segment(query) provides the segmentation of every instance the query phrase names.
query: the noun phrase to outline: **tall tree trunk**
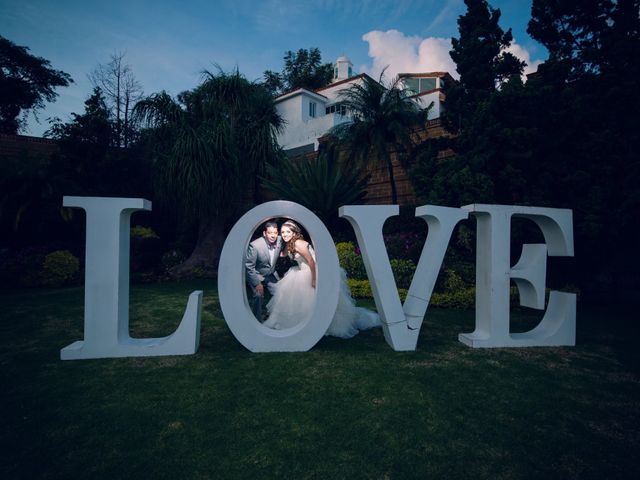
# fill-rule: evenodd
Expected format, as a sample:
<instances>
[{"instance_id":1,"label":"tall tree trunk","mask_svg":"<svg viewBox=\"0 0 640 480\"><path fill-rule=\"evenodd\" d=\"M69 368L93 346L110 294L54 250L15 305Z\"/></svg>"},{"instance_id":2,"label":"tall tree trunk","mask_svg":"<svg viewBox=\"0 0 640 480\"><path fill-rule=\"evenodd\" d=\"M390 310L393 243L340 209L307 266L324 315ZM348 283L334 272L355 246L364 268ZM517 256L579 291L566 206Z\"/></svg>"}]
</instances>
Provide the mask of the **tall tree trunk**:
<instances>
[{"instance_id":1,"label":"tall tree trunk","mask_svg":"<svg viewBox=\"0 0 640 480\"><path fill-rule=\"evenodd\" d=\"M123 145L126 149L129 145L129 121L130 99L129 92L125 92L125 101L124 116L123 139Z\"/></svg>"},{"instance_id":2,"label":"tall tree trunk","mask_svg":"<svg viewBox=\"0 0 640 480\"><path fill-rule=\"evenodd\" d=\"M392 204L398 204L397 197L397 192L396 188L394 172L392 160L390 153L387 150L385 153L385 159L387 166L389 178L391 189L392 200Z\"/></svg>"},{"instance_id":3,"label":"tall tree trunk","mask_svg":"<svg viewBox=\"0 0 640 480\"><path fill-rule=\"evenodd\" d=\"M173 268L171 273L177 278L182 278L192 276L200 276L213 277L217 275L219 261L222 249L225 239L224 219L215 217L202 220L199 229L198 237L195 248L187 260L181 264Z\"/></svg>"}]
</instances>

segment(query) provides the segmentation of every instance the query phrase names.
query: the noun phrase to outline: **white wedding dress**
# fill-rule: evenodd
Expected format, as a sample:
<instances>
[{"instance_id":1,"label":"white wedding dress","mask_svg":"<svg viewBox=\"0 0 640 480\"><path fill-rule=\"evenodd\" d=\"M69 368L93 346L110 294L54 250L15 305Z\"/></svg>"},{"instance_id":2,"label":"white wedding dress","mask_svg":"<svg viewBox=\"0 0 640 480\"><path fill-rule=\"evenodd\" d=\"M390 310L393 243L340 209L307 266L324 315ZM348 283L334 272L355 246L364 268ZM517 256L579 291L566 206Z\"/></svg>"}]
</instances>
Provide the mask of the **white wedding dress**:
<instances>
[{"instance_id":1,"label":"white wedding dress","mask_svg":"<svg viewBox=\"0 0 640 480\"><path fill-rule=\"evenodd\" d=\"M294 259L297 264L290 268L283 278L275 286L275 293L267 305L269 316L263 325L275 329L283 329L290 328L309 318L313 311L316 301L315 289L311 285L311 269L303 256L296 252ZM361 330L382 326L378 314L367 309L355 306L355 301L351 296L346 279L346 272L341 268L341 277L339 289L339 299L335 314L325 335L347 338L353 337ZM310 249L312 255L315 260L315 253Z\"/></svg>"}]
</instances>

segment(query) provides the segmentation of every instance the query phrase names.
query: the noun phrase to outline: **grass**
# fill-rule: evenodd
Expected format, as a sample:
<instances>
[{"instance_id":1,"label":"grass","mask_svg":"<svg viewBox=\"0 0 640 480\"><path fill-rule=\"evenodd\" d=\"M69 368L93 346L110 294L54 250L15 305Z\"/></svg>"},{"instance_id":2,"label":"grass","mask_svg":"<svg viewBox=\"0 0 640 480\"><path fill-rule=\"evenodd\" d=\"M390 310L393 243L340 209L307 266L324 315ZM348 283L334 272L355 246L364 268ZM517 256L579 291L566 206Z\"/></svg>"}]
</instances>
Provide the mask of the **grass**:
<instances>
[{"instance_id":1,"label":"grass","mask_svg":"<svg viewBox=\"0 0 640 480\"><path fill-rule=\"evenodd\" d=\"M395 353L386 344L380 331L365 331L350 341L326 337L307 353L250 354L233 337L222 318L213 282L135 286L131 295L132 336L161 336L175 330L192 289L205 290L200 350L194 356L68 361L59 361L59 349L82 337L83 295L82 288L0 291L0 357L2 413L0 419L0 478L169 478L414 479L437 478L639 478L640 416L636 312L579 305L576 348L470 349L457 341L457 333L473 331L474 312L429 309L416 352ZM526 329L540 318L518 310L513 313L514 329Z\"/></svg>"}]
</instances>

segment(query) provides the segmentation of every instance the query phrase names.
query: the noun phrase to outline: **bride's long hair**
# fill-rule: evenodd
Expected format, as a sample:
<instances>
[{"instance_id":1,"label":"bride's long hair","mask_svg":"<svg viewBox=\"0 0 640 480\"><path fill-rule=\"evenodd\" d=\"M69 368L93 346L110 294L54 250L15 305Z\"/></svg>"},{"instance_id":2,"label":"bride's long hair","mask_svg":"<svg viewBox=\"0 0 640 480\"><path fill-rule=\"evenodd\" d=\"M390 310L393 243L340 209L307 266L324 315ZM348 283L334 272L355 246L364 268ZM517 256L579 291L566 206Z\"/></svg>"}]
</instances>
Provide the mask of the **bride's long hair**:
<instances>
[{"instance_id":1,"label":"bride's long hair","mask_svg":"<svg viewBox=\"0 0 640 480\"><path fill-rule=\"evenodd\" d=\"M286 220L282 225L282 227L288 227L293 233L292 238L287 242L286 249L286 253L289 257L293 258L296 252L295 245L296 240L300 239L304 240L304 236L302 235L301 228L294 222L290 220Z\"/></svg>"}]
</instances>

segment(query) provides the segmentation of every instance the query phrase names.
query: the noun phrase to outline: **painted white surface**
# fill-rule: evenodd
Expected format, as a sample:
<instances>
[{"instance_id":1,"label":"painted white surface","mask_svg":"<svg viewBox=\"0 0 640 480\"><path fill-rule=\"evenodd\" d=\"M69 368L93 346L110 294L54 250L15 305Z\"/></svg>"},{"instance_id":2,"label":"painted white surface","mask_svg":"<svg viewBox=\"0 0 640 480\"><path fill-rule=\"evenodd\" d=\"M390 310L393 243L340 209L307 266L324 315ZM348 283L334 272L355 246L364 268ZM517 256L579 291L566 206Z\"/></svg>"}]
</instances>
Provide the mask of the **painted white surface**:
<instances>
[{"instance_id":1,"label":"painted white surface","mask_svg":"<svg viewBox=\"0 0 640 480\"><path fill-rule=\"evenodd\" d=\"M353 205L340 208L339 215L349 221L354 229L370 283L377 310L381 318L386 341L396 351L415 351L420 330L453 229L462 220L468 218L468 212L462 209L427 205L416 209L416 216L426 221L428 225L428 235L405 301L403 305L398 294L383 236L383 225L389 217L398 215L400 208L396 205L377 206Z\"/></svg>"},{"instance_id":2,"label":"painted white surface","mask_svg":"<svg viewBox=\"0 0 640 480\"><path fill-rule=\"evenodd\" d=\"M220 304L226 322L236 339L251 352L283 352L306 351L313 347L325 334L334 315L338 303L339 275L338 258L331 235L319 218L309 210L297 203L285 201L271 201L258 206L246 213L234 226L225 241L220 260L218 275L218 288ZM251 237L256 228L267 220L280 217L292 219L304 227L310 235L310 241L315 249L317 275L315 308L311 317L292 328L280 330L271 329L258 322L251 311L246 294L244 256Z\"/></svg>"},{"instance_id":3,"label":"painted white surface","mask_svg":"<svg viewBox=\"0 0 640 480\"><path fill-rule=\"evenodd\" d=\"M521 305L544 310L544 298L547 254L553 256L570 256L574 255L572 211L564 209L495 205L474 204L463 207L477 218L476 282L476 324L474 332L459 334L459 340L467 345L474 347L517 347L575 345L576 311L576 294L551 292L546 313L538 326L528 332L510 334L509 329L509 287L512 278L520 291ZM521 257L514 267L510 267L510 235L511 219L515 216L530 219L538 225L544 236L546 244L524 245Z\"/></svg>"},{"instance_id":4,"label":"painted white surface","mask_svg":"<svg viewBox=\"0 0 640 480\"><path fill-rule=\"evenodd\" d=\"M340 100L340 92L347 89L351 86L355 84L362 84L363 80L361 76L352 77L349 81L337 84L331 84L318 90L318 93L328 98L327 103L330 104Z\"/></svg>"},{"instance_id":5,"label":"painted white surface","mask_svg":"<svg viewBox=\"0 0 640 480\"><path fill-rule=\"evenodd\" d=\"M285 128L278 136L278 142L281 147L285 149L290 149L314 143L314 150L317 150L319 145L319 139L324 135L333 127L339 124L351 121L350 117L334 113L329 114L325 114L325 107L322 105L322 113L317 118L302 122L294 126L294 128Z\"/></svg>"},{"instance_id":6,"label":"painted white surface","mask_svg":"<svg viewBox=\"0 0 640 480\"><path fill-rule=\"evenodd\" d=\"M338 58L334 64L334 72L337 68L337 75L334 75L333 81L340 81L348 78L352 75L349 75L349 68L353 69L353 65L349 58L343 55Z\"/></svg>"},{"instance_id":7,"label":"painted white surface","mask_svg":"<svg viewBox=\"0 0 640 480\"><path fill-rule=\"evenodd\" d=\"M63 206L85 209L86 215L86 246L84 320L84 339L61 349L61 360L100 358L192 354L197 351L199 344L202 291L195 291L190 295L185 313L177 330L167 337L138 339L129 336L129 270L130 218L132 213L139 210L151 210L151 201L135 198L76 197L64 196Z\"/></svg>"},{"instance_id":8,"label":"painted white surface","mask_svg":"<svg viewBox=\"0 0 640 480\"><path fill-rule=\"evenodd\" d=\"M477 218L476 295L476 327L474 332L459 334L459 341L473 347L518 347L575 345L576 311L576 295L552 291L545 315L537 327L528 332L510 334L509 329L509 288L511 279L519 286L521 305L544 310L544 298L547 256L574 256L572 210L533 207L473 204L460 209L427 205L416 209L416 215L428 223L429 232L404 305L400 302L382 234L382 226L388 218L399 213L398 205L340 207L340 215L352 224L358 240L378 311L381 317L386 341L396 351L415 350L418 336L441 264L455 226L470 213ZM309 350L322 338L332 320L338 302L339 274L337 253L329 231L311 211L293 202L275 201L256 206L238 221L225 241L219 267L218 284L220 303L226 321L234 336L249 350L256 352ZM162 338L133 339L129 334L129 260L130 216L134 211L151 209L151 203L143 198L64 197L63 206L81 208L87 212L84 338L60 350L62 360L138 356L179 355L195 353L199 346L202 291L192 292L180 325L173 334ZM316 307L311 317L290 329L273 330L257 322L250 309L245 288L244 253L255 229L265 221L277 217L292 218L305 227L315 248L317 260ZM526 218L536 223L544 235L545 244L524 244L520 260L510 267L510 229L512 217Z\"/></svg>"},{"instance_id":9,"label":"painted white surface","mask_svg":"<svg viewBox=\"0 0 640 480\"><path fill-rule=\"evenodd\" d=\"M341 93L355 84L362 84L364 79L360 76L355 76L349 81L330 85L317 90L316 93L301 89L282 96L276 99L276 109L285 122L284 128L277 136L278 143L283 149L287 150L306 145L314 144L314 150L318 149L319 144L318 139L325 135L331 128L339 124L351 121L351 116L333 113L325 114L326 107L339 102L341 98ZM433 101L433 105L428 115L429 120L439 118L441 114L440 92L436 91L429 94L414 98L421 108L427 108ZM309 117L309 104L312 100L317 103L315 119ZM338 79L338 83L348 77Z\"/></svg>"},{"instance_id":10,"label":"painted white surface","mask_svg":"<svg viewBox=\"0 0 640 480\"><path fill-rule=\"evenodd\" d=\"M434 92L416 97L415 101L419 104L420 108L425 109L433 102L433 104L428 114L428 121L440 117L442 110L441 111L440 92L435 90Z\"/></svg>"}]
</instances>

